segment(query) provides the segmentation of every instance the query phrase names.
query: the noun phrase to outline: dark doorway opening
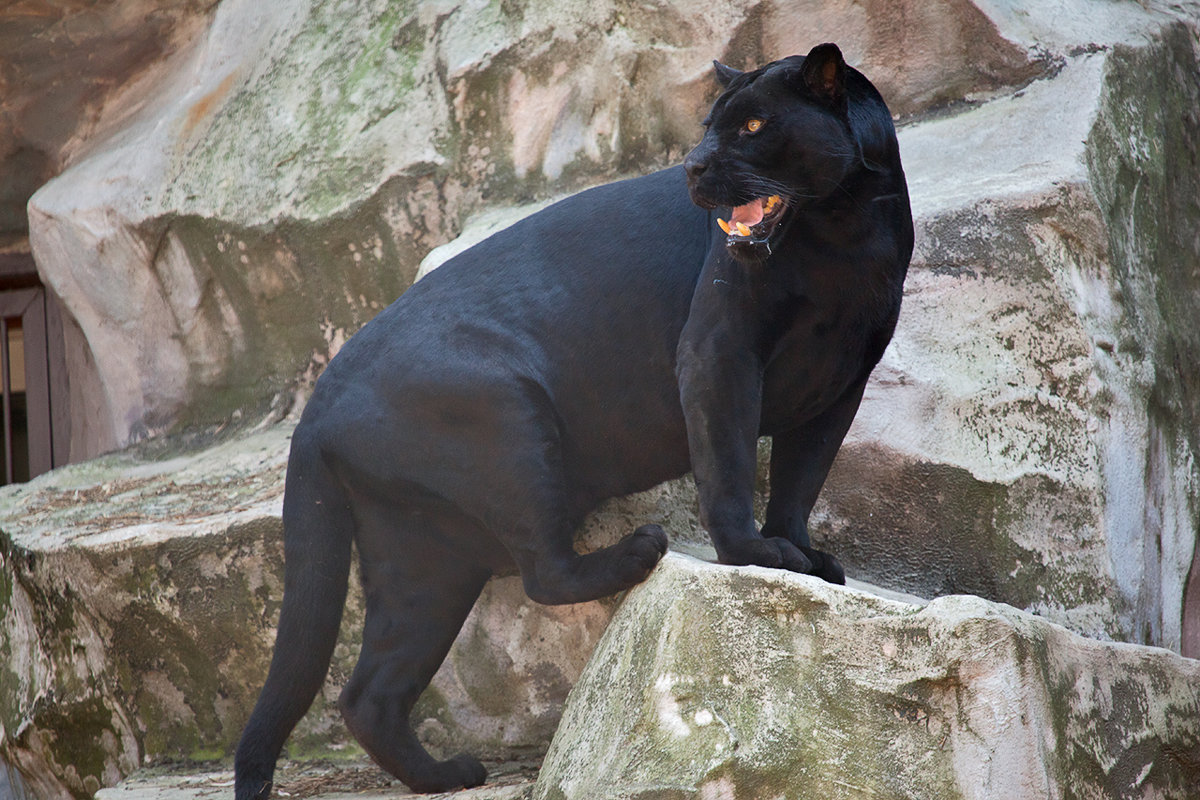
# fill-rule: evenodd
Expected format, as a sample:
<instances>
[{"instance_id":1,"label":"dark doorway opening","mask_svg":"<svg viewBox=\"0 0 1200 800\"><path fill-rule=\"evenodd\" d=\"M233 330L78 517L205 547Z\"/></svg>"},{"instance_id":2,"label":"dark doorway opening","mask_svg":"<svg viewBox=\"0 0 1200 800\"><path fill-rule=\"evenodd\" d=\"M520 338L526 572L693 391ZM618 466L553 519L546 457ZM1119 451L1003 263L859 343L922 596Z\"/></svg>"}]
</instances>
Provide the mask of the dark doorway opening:
<instances>
[{"instance_id":1,"label":"dark doorway opening","mask_svg":"<svg viewBox=\"0 0 1200 800\"><path fill-rule=\"evenodd\" d=\"M4 454L0 466L0 484L24 482L68 461L69 419L67 415L67 384L62 322L57 303L40 284L32 256L27 253L0 253L0 446Z\"/></svg>"}]
</instances>

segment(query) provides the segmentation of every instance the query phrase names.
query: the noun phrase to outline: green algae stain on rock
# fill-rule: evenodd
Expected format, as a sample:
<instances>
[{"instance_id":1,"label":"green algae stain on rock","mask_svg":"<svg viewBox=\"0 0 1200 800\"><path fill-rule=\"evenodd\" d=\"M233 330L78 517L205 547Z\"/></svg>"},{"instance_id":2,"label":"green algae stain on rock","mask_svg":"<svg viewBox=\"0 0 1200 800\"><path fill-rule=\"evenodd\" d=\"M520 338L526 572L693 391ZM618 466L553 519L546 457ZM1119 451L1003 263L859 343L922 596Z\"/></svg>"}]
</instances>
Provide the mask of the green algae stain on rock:
<instances>
[{"instance_id":1,"label":"green algae stain on rock","mask_svg":"<svg viewBox=\"0 0 1200 800\"><path fill-rule=\"evenodd\" d=\"M263 398L289 395L320 364L326 363L344 341L409 286L423 250L414 240L400 246L382 216L383 197L375 197L357 211L364 225L351 227L342 220L315 225L284 222L268 230L241 228L199 217L176 217L150 239L166 243L154 265L165 285L176 279L172 267L180 259L191 265L203 290L195 295L180 291L178 303L188 306L193 317L193 334L183 350L190 363L195 400L179 418L183 427L212 423L240 411L248 417L269 413ZM426 234L409 224L417 238Z\"/></svg>"},{"instance_id":2,"label":"green algae stain on rock","mask_svg":"<svg viewBox=\"0 0 1200 800\"><path fill-rule=\"evenodd\" d=\"M145 604L135 603L127 607L116 627L118 634L111 644L112 652L128 671L121 687L140 721L142 745L146 752L187 758L221 734L221 725L212 703L221 697L220 680L206 652L171 619Z\"/></svg>"},{"instance_id":3,"label":"green algae stain on rock","mask_svg":"<svg viewBox=\"0 0 1200 800\"><path fill-rule=\"evenodd\" d=\"M446 103L435 85L416 81L425 57L425 36L415 18L416 4L377 2L360 4L331 3L314 5L295 29L277 34L287 42L274 50L270 67L257 76L254 90L234 90L213 115L197 148L181 156L177 179L168 192L184 213L200 198L244 209L256 208L271 218L280 214L319 219L337 212L383 182L396 165L392 154L427 152L431 132L445 129ZM346 14L355 15L355 25L346 25Z\"/></svg>"},{"instance_id":4,"label":"green algae stain on rock","mask_svg":"<svg viewBox=\"0 0 1200 800\"><path fill-rule=\"evenodd\" d=\"M1158 568L1152 582L1183 587L1197 552L1195 532L1200 526L1200 334L1195 324L1195 309L1200 303L1200 240L1194 235L1200 222L1200 175L1194 166L1200 154L1197 131L1200 88L1194 78L1198 69L1194 29L1178 24L1163 28L1144 48L1116 47L1109 61L1099 111L1087 142L1087 168L1106 223L1113 270L1114 297L1123 312L1135 349L1114 348L1112 358L1121 368L1111 380L1116 398L1136 408L1138 416L1113 421L1105 432L1112 440L1112 448L1131 462L1127 480L1146 497L1140 507L1114 503L1108 508L1117 528L1116 545L1122 561L1144 559ZM1161 641L1175 648L1194 614L1184 612L1182 590L1157 602L1145 597L1149 580L1122 587L1151 611L1140 618L1133 640Z\"/></svg>"},{"instance_id":5,"label":"green algae stain on rock","mask_svg":"<svg viewBox=\"0 0 1200 800\"><path fill-rule=\"evenodd\" d=\"M43 690L41 668L44 657L35 625L34 608L23 588L19 585L5 535L0 531L0 731L11 736L23 727L27 714Z\"/></svg>"},{"instance_id":6,"label":"green algae stain on rock","mask_svg":"<svg viewBox=\"0 0 1200 800\"><path fill-rule=\"evenodd\" d=\"M214 753L230 753L254 700L270 650L269 625L278 612L277 603L283 561L277 520L266 520L231 530L201 546L189 539L173 540L136 555L127 565L124 582L130 595L114 625L109 649L121 696L127 698L129 715L136 721L141 751L155 758L201 759ZM262 587L274 587L264 595Z\"/></svg>"},{"instance_id":7,"label":"green algae stain on rock","mask_svg":"<svg viewBox=\"0 0 1200 800\"><path fill-rule=\"evenodd\" d=\"M128 761L129 754L121 754L121 735L112 710L99 697L76 703L48 705L35 714L34 723L38 729L53 732L46 735L48 756L58 765L72 794L81 800L92 797L103 786L109 785L120 773L116 765L119 760Z\"/></svg>"}]
</instances>

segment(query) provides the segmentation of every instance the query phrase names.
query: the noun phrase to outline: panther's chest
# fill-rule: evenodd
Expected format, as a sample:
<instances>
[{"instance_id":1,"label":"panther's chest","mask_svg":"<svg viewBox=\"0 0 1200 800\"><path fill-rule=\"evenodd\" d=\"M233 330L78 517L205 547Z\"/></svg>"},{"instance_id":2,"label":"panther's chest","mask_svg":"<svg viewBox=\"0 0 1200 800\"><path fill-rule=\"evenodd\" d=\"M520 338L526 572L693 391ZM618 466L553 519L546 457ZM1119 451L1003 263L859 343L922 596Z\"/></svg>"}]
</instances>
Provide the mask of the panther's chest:
<instances>
[{"instance_id":1,"label":"panther's chest","mask_svg":"<svg viewBox=\"0 0 1200 800\"><path fill-rule=\"evenodd\" d=\"M763 380L761 428L764 434L789 427L818 415L836 401L871 369L879 357L879 342L887 339L895 318L896 301L864 273L846 281L844 276L824 282L810 280L803 290L780 302L765 319L760 341L764 367Z\"/></svg>"},{"instance_id":2,"label":"panther's chest","mask_svg":"<svg viewBox=\"0 0 1200 800\"><path fill-rule=\"evenodd\" d=\"M799 422L812 418L836 401L871 365L867 364L867 340L861 325L855 325L847 314L839 324L825 319L797 321L778 341L764 370L763 379L761 428L764 434L791 427Z\"/></svg>"}]
</instances>

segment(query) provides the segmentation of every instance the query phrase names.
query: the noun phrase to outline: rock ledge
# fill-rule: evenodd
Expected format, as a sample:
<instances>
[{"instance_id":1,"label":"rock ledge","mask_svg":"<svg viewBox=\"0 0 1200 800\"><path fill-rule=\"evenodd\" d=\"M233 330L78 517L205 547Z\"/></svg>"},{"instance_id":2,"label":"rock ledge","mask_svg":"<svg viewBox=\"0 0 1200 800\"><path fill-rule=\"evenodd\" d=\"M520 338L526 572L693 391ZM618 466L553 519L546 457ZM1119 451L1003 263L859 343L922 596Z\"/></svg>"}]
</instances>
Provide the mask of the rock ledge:
<instances>
[{"instance_id":1,"label":"rock ledge","mask_svg":"<svg viewBox=\"0 0 1200 800\"><path fill-rule=\"evenodd\" d=\"M1089 640L1036 616L971 596L939 597L923 607L799 576L757 568L724 567L670 553L647 582L628 593L573 691L533 794L534 800L664 798L893 798L1118 797L1193 798L1200 783L1200 663L1161 649Z\"/></svg>"}]
</instances>

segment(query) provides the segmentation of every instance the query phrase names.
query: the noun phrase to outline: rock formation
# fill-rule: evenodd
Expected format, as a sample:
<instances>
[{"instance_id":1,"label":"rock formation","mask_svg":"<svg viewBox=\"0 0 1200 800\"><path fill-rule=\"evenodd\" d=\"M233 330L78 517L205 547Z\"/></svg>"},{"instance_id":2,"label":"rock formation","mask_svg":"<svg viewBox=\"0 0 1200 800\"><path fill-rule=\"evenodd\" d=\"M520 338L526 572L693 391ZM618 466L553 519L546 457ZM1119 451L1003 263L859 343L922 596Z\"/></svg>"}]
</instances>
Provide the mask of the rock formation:
<instances>
[{"instance_id":1,"label":"rock formation","mask_svg":"<svg viewBox=\"0 0 1200 800\"><path fill-rule=\"evenodd\" d=\"M533 793L534 800L628 800L632 798L786 798L790 800L974 798L1125 797L1190 799L1200 785L1200 663L1163 650L1097 642L1015 609L969 596L944 596L922 607L763 568L727 568L670 553L648 581L629 592L575 687Z\"/></svg>"},{"instance_id":2,"label":"rock formation","mask_svg":"<svg viewBox=\"0 0 1200 800\"><path fill-rule=\"evenodd\" d=\"M1191 388L1200 377L1200 335L1189 320L1200 305L1200 245L1194 225L1200 173L1193 165L1200 139L1200 73L1195 27L1166 25L1137 46L1094 39L1092 48L1064 56L1054 76L961 113L908 127L900 134L919 230L899 331L872 384L823 497L815 529L865 577L929 595L967 591L1032 609L1084 633L1182 648L1185 586L1194 561L1198 515L1197 435L1200 407Z\"/></svg>"},{"instance_id":3,"label":"rock formation","mask_svg":"<svg viewBox=\"0 0 1200 800\"><path fill-rule=\"evenodd\" d=\"M919 235L900 324L814 515L814 533L857 577L929 597L967 592L1012 605L1081 634L1200 655L1200 473L1200 331L1200 206L1200 3L935 0L671 4L475 2L214 2L110 0L85 7L22 2L0 10L1 172L0 246L26 233L43 280L66 309L74 460L168 431L203 438L223 424L258 431L198 453L168 455L156 441L0 493L0 751L42 798L86 795L150 759L219 756L230 750L264 671L279 594L278 505L289 415L341 342L410 283L429 249L509 215L506 208L678 161L695 140L712 85L711 58L744 68L833 39L879 86L897 114ZM523 602L515 583L495 582L421 707L426 739L478 749L544 746L614 603L548 611ZM701 540L688 481L602 508L584 528L585 541L604 541L647 521L663 521L674 539ZM294 753L345 742L328 704L354 654L354 602L328 690L294 742ZM1013 649L1035 625L1024 616L955 599L929 608L975 613ZM922 713L945 712L941 696Z\"/></svg>"},{"instance_id":4,"label":"rock formation","mask_svg":"<svg viewBox=\"0 0 1200 800\"><path fill-rule=\"evenodd\" d=\"M38 191L29 206L31 244L42 274L74 318L71 359L77 458L184 423L215 420L241 407L249 412L284 391L409 283L424 251L451 238L471 210L677 162L690 146L713 88L709 64L715 56L744 67L807 48L822 37L840 39L851 59L875 76L895 109L905 114L1017 87L1054 68L1054 59L1040 48L1005 39L995 22L967 0L891 3L752 4L741 0L692 7L660 5L634 14L618 3L517 4L424 3L408 6L377 0L333 4L299 0L271 3L225 0L214 7L179 5L212 21L184 47L171 48L144 80L124 86L92 113L111 123L86 129L87 143L55 156L68 167Z\"/></svg>"}]
</instances>

